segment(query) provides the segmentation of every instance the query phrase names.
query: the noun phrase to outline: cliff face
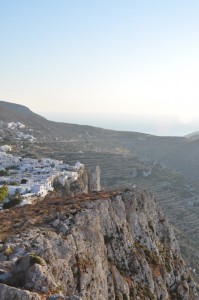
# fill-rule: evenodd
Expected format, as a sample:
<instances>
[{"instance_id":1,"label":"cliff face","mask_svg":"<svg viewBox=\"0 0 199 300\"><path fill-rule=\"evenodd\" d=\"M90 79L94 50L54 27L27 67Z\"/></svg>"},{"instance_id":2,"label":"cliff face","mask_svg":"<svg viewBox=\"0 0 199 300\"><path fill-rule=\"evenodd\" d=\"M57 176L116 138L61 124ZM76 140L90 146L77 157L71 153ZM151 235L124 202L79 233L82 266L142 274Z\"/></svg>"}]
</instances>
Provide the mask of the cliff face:
<instances>
[{"instance_id":1,"label":"cliff face","mask_svg":"<svg viewBox=\"0 0 199 300\"><path fill-rule=\"evenodd\" d=\"M97 167L92 167L91 169L91 166L88 170L88 179L89 177L88 184L88 191L90 192L97 191L97 192L101 190L101 186L100 181L101 170L100 170L99 166L95 166Z\"/></svg>"},{"instance_id":2,"label":"cliff face","mask_svg":"<svg viewBox=\"0 0 199 300\"><path fill-rule=\"evenodd\" d=\"M77 175L78 173L78 178L75 180L67 180L64 184L59 182L58 178L54 180L54 186L57 191L61 192L62 195L72 195L86 193L90 192L97 191L97 192L101 190L100 180L100 176L101 172L99 166L93 167L88 169L88 170L83 166L78 170Z\"/></svg>"},{"instance_id":3,"label":"cliff face","mask_svg":"<svg viewBox=\"0 0 199 300\"><path fill-rule=\"evenodd\" d=\"M198 299L194 283L180 256L178 245L171 227L160 210L156 206L153 196L147 192L139 189L133 189L106 194L101 192L79 197L53 200L46 199L41 203L32 207L29 221L17 231L15 235L11 234L2 240L0 258L0 299L9 300L16 299L55 299L112 300L145 299L154 300L183 299L187 300ZM29 207L14 210L12 219L14 223L16 215L25 214ZM1 214L4 223L6 211ZM16 293L21 293L21 297L17 298ZM36 213L40 214L38 219Z\"/></svg>"}]
</instances>

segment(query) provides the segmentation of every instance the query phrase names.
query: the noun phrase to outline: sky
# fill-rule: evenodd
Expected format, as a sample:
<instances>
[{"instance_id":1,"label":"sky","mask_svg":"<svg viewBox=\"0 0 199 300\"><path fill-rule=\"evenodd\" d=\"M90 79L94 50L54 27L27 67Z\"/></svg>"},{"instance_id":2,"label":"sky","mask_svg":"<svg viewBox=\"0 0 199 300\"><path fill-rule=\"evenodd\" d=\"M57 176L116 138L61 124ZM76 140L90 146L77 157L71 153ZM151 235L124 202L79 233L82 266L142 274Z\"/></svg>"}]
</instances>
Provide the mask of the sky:
<instances>
[{"instance_id":1,"label":"sky","mask_svg":"<svg viewBox=\"0 0 199 300\"><path fill-rule=\"evenodd\" d=\"M198 82L199 74L199 0L169 0L165 1L145 0L136 1L130 0L55 0L0 0L0 99L25 105L35 112L53 120L92 125L113 129L137 131L166 135L182 135L199 129L199 86Z\"/></svg>"}]
</instances>

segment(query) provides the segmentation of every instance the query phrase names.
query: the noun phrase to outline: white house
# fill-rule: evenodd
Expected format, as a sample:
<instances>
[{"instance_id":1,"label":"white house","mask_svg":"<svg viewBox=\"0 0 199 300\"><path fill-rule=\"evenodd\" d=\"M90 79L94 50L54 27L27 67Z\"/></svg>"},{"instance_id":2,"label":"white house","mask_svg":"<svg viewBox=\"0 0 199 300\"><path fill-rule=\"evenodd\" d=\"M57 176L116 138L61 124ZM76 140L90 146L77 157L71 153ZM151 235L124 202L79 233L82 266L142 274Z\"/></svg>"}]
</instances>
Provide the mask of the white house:
<instances>
[{"instance_id":1,"label":"white house","mask_svg":"<svg viewBox=\"0 0 199 300\"><path fill-rule=\"evenodd\" d=\"M7 151L11 151L12 149L12 147L8 145L2 145L4 146L0 146L0 151L6 152Z\"/></svg>"},{"instance_id":2,"label":"white house","mask_svg":"<svg viewBox=\"0 0 199 300\"><path fill-rule=\"evenodd\" d=\"M22 196L23 195L29 193L31 193L31 188L30 184L22 184L24 185L20 185L20 190L19 190Z\"/></svg>"},{"instance_id":3,"label":"white house","mask_svg":"<svg viewBox=\"0 0 199 300\"><path fill-rule=\"evenodd\" d=\"M9 129L15 129L17 126L17 124L13 122L9 122L11 123L7 123L8 130Z\"/></svg>"},{"instance_id":4,"label":"white house","mask_svg":"<svg viewBox=\"0 0 199 300\"><path fill-rule=\"evenodd\" d=\"M5 176L0 176L0 182L4 183L8 183L10 180L10 178Z\"/></svg>"},{"instance_id":5,"label":"white house","mask_svg":"<svg viewBox=\"0 0 199 300\"><path fill-rule=\"evenodd\" d=\"M8 185L8 192L10 195L14 195L17 190L20 192L20 186L18 186Z\"/></svg>"},{"instance_id":6,"label":"white house","mask_svg":"<svg viewBox=\"0 0 199 300\"><path fill-rule=\"evenodd\" d=\"M75 167L77 169L83 168L85 166L79 162L76 162Z\"/></svg>"},{"instance_id":7,"label":"white house","mask_svg":"<svg viewBox=\"0 0 199 300\"><path fill-rule=\"evenodd\" d=\"M47 181L45 184L47 191L53 191L54 189L52 186L51 181Z\"/></svg>"},{"instance_id":8,"label":"white house","mask_svg":"<svg viewBox=\"0 0 199 300\"><path fill-rule=\"evenodd\" d=\"M33 184L31 187L31 191L32 193L37 195L40 196L45 196L47 194L47 190L45 186L46 185L41 184L37 183L39 184Z\"/></svg>"},{"instance_id":9,"label":"white house","mask_svg":"<svg viewBox=\"0 0 199 300\"><path fill-rule=\"evenodd\" d=\"M25 125L23 124L24 123L18 122L16 124L18 128L22 128L21 129L25 128Z\"/></svg>"}]
</instances>

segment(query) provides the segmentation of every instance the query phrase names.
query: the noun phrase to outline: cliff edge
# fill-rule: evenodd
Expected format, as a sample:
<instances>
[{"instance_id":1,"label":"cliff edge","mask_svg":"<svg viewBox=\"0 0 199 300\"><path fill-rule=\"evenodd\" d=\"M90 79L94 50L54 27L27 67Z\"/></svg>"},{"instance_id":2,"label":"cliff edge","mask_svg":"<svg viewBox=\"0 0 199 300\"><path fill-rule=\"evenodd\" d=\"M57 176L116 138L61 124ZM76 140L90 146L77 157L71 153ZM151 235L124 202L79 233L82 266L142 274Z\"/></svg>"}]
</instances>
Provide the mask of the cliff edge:
<instances>
[{"instance_id":1,"label":"cliff edge","mask_svg":"<svg viewBox=\"0 0 199 300\"><path fill-rule=\"evenodd\" d=\"M109 300L122 300L135 299L160 300L177 299L194 300L199 299L196 290L195 284L180 255L179 248L172 227L156 204L153 196L148 192L137 188L110 192L95 192L85 195L78 195L59 198L47 196L43 201L32 205L1 212L0 278L0 299L9 300L15 299L28 300L56 299Z\"/></svg>"}]
</instances>

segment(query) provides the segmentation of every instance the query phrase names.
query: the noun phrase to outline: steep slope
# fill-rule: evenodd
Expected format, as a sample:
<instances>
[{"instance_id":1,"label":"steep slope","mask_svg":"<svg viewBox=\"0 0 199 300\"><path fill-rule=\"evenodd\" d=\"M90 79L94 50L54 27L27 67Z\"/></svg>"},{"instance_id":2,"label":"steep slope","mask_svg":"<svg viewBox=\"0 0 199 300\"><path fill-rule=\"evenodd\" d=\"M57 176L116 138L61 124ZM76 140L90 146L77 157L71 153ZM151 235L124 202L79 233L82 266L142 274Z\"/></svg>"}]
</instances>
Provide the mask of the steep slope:
<instances>
[{"instance_id":1,"label":"steep slope","mask_svg":"<svg viewBox=\"0 0 199 300\"><path fill-rule=\"evenodd\" d=\"M0 101L0 121L9 122L15 122L19 121L26 125L27 129L31 129L38 141L47 141L52 142L56 141L67 142L71 140L74 142L78 142L91 143L91 148L95 147L95 143L99 141L103 143L102 149L105 148L113 148L120 145L120 140L126 139L133 138L139 136L149 136L144 134L131 132L133 133L120 132L118 131L104 129L86 125L81 125L65 123L56 122L50 121L34 113L28 108L22 105L11 103L4 101ZM82 144L78 144L76 148L80 150Z\"/></svg>"},{"instance_id":2,"label":"steep slope","mask_svg":"<svg viewBox=\"0 0 199 300\"><path fill-rule=\"evenodd\" d=\"M21 105L4 101L0 101L0 119L1 121L10 122L12 121L15 122L19 121L28 125L29 124L30 125L33 123L44 123L46 119L43 117L39 115L32 112L28 107Z\"/></svg>"},{"instance_id":3,"label":"steep slope","mask_svg":"<svg viewBox=\"0 0 199 300\"><path fill-rule=\"evenodd\" d=\"M124 299L162 300L175 299L198 299L194 283L180 256L178 244L175 238L172 228L161 211L157 207L153 196L149 193L140 189L131 189L122 191L94 193L86 195L76 195L74 199L70 197L60 198L49 197L34 205L15 209L1 213L1 235L2 241L0 257L0 295L5 300L13 300L18 294L21 300L28 299L56 299L49 294L60 294L59 299L81 299L85 300Z\"/></svg>"},{"instance_id":4,"label":"steep slope","mask_svg":"<svg viewBox=\"0 0 199 300\"><path fill-rule=\"evenodd\" d=\"M78 153L64 153L60 158L72 164L81 158L81 162L87 166L100 165L102 176L101 181L103 188L115 188L119 186L131 186L135 184L152 192L156 197L159 204L168 217L178 234L178 239L184 259L186 259L190 267L196 270L196 272L199 276L199 220L198 216L199 212L199 192L190 183L185 176L180 173L167 168L161 164L156 163L152 161L139 159L136 155L128 154L123 155L110 153L82 153L81 155ZM144 172L149 172L148 176L144 176Z\"/></svg>"},{"instance_id":5,"label":"steep slope","mask_svg":"<svg viewBox=\"0 0 199 300\"><path fill-rule=\"evenodd\" d=\"M39 141L50 141L59 140L63 141L65 139L81 139L80 135L82 134L86 136L91 135L96 132L100 136L100 132L104 131L91 126L84 126L73 124L61 123L50 121L33 112L28 108L22 105L7 102L3 101L0 101L0 121L9 122L15 122L19 121L26 125L28 129L30 128Z\"/></svg>"}]
</instances>

